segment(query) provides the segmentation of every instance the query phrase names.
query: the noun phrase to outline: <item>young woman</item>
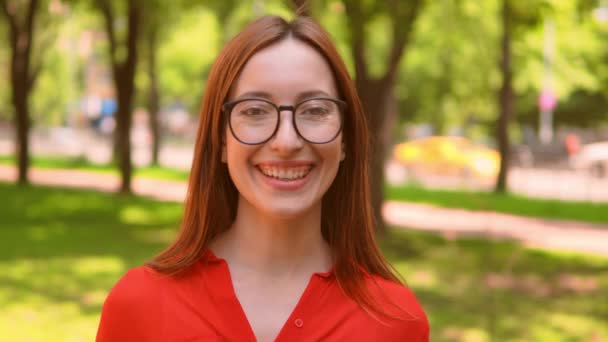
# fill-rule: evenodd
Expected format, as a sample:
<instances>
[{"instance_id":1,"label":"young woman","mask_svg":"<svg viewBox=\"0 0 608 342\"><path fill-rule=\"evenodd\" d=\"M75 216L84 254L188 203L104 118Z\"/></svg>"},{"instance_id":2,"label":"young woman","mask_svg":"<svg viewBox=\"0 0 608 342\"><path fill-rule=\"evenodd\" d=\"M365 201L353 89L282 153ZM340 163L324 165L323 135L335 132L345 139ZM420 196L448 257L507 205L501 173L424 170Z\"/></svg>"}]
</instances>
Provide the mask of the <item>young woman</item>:
<instances>
[{"instance_id":1,"label":"young woman","mask_svg":"<svg viewBox=\"0 0 608 342\"><path fill-rule=\"evenodd\" d=\"M252 23L225 46L211 69L204 98L181 231L173 244L147 265L130 270L113 288L104 305L97 341L422 341L429 340L428 320L414 295L401 283L376 246L367 179L368 147L367 127L362 107L346 68L328 34L309 18L299 18L289 23L278 17L264 17Z\"/></svg>"}]
</instances>

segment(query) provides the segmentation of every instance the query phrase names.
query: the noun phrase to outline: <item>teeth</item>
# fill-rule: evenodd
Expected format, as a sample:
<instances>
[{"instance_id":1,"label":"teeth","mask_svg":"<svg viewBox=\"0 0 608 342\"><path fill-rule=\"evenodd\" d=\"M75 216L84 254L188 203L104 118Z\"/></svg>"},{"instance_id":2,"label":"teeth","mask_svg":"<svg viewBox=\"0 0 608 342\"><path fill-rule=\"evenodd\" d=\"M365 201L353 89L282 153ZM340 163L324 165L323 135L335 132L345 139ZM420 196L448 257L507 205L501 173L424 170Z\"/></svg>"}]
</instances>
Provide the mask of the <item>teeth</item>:
<instances>
[{"instance_id":1,"label":"teeth","mask_svg":"<svg viewBox=\"0 0 608 342\"><path fill-rule=\"evenodd\" d=\"M307 175L311 168L310 166L306 166L290 168L283 168L268 166L260 166L259 168L262 172L264 174L271 177L284 180L293 180L302 178Z\"/></svg>"}]
</instances>

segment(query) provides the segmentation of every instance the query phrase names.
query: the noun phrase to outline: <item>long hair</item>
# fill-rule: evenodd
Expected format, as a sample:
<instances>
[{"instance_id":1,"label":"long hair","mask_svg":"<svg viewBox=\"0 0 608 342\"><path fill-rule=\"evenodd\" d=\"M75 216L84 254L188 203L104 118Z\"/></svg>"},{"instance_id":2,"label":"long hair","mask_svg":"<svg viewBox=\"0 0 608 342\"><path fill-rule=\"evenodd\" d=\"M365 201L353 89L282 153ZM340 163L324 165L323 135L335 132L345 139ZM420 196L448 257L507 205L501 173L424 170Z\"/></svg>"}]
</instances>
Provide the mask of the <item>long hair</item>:
<instances>
[{"instance_id":1,"label":"long hair","mask_svg":"<svg viewBox=\"0 0 608 342\"><path fill-rule=\"evenodd\" d=\"M310 18L300 17L290 22L275 16L265 16L254 21L224 46L211 69L202 105L181 230L175 241L164 251L147 265L162 273L175 275L186 269L198 260L214 238L229 228L236 217L237 199L237 190L231 180L225 163L221 163L221 151L226 125L221 114L222 105L226 101L230 90L247 61L258 51L289 37L299 40L316 49L326 60L332 69L341 99L347 102L343 131L343 139L346 155L332 184L323 198L321 221L322 235L331 248L334 265L334 273L338 283L345 293L365 309L383 313L364 286L365 273L372 274L388 280L401 283L395 272L382 255L376 243L374 233L374 220L370 203L370 193L368 181L368 129L362 105L346 67L327 32Z\"/></svg>"}]
</instances>

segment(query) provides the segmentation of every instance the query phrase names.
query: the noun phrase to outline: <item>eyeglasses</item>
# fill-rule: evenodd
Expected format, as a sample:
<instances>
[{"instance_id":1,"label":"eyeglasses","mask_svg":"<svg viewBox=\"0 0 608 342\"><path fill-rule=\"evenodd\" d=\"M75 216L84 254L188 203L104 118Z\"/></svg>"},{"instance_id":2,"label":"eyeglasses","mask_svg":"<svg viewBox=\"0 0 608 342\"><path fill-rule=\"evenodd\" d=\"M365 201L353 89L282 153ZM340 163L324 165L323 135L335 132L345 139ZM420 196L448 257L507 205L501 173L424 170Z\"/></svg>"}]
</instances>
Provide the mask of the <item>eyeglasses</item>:
<instances>
[{"instance_id":1,"label":"eyeglasses","mask_svg":"<svg viewBox=\"0 0 608 342\"><path fill-rule=\"evenodd\" d=\"M320 97L305 99L294 106L278 106L270 101L264 99L254 98L241 99L224 104L222 108L224 115L228 115L228 122L232 135L241 143L251 145L263 144L271 139L277 133L280 123L280 111L292 111L292 123L298 135L307 142L315 144L324 144L333 141L341 132L343 121L343 112L346 108L346 102L337 99Z\"/></svg>"}]
</instances>

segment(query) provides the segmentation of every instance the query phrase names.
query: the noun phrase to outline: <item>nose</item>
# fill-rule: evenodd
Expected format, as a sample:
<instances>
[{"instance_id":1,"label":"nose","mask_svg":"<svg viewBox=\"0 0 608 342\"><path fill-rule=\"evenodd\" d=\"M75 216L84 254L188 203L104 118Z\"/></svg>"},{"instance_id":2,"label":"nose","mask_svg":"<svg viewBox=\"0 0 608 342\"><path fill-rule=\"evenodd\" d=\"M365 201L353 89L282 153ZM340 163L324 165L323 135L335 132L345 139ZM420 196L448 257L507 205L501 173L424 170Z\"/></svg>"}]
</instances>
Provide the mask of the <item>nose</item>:
<instances>
[{"instance_id":1,"label":"nose","mask_svg":"<svg viewBox=\"0 0 608 342\"><path fill-rule=\"evenodd\" d=\"M273 150L282 155L289 155L303 148L304 142L295 129L292 118L293 113L288 110L280 111L279 120L280 120L278 129L275 135L270 142L270 146Z\"/></svg>"}]
</instances>

